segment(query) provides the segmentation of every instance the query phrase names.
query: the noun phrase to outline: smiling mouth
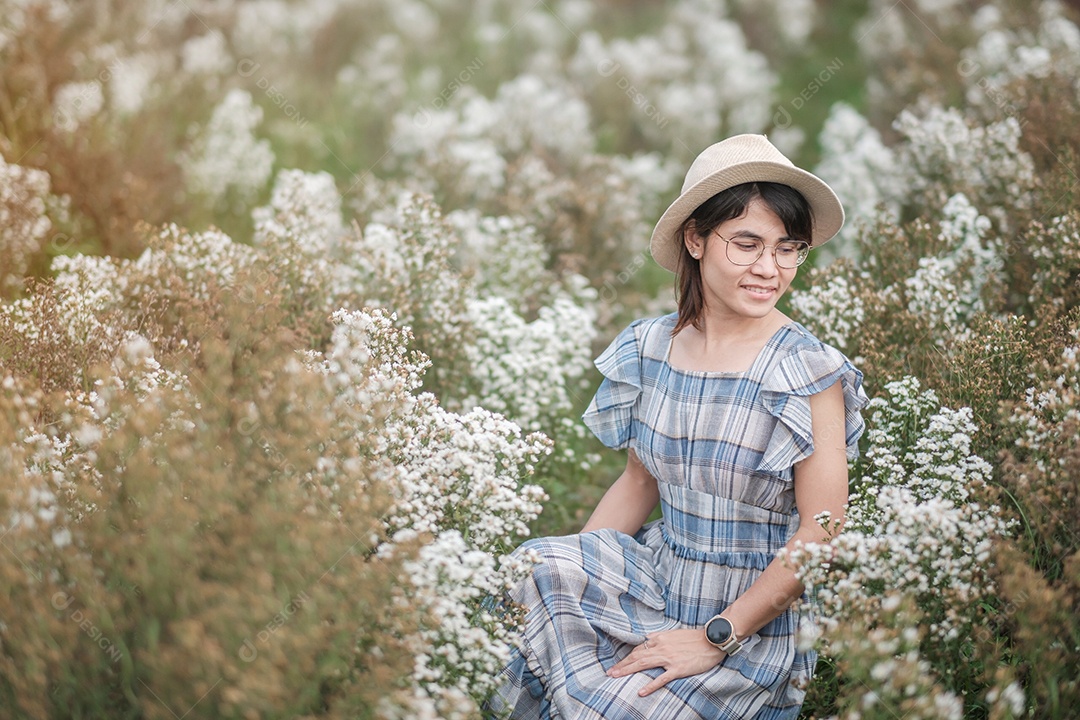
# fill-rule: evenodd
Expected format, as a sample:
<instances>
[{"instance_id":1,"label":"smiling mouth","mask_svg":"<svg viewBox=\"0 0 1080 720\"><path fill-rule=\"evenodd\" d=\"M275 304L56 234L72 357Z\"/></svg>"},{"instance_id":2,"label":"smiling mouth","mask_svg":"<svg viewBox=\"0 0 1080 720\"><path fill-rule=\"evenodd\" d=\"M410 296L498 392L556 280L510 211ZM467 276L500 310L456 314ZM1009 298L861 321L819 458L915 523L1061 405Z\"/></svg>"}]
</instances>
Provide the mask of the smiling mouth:
<instances>
[{"instance_id":1,"label":"smiling mouth","mask_svg":"<svg viewBox=\"0 0 1080 720\"><path fill-rule=\"evenodd\" d=\"M776 289L771 287L751 286L743 286L743 288L749 291L754 294L763 295L767 295L773 293Z\"/></svg>"}]
</instances>

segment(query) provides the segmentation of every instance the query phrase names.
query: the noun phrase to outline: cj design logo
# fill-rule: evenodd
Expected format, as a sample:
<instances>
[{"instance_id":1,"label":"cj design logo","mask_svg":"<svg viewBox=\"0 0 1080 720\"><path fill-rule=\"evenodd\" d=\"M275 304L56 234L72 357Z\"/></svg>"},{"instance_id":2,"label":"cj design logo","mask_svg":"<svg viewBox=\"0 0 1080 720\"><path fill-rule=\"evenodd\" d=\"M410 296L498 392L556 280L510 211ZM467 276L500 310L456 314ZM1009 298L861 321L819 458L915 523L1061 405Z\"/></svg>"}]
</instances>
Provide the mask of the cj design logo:
<instances>
[{"instance_id":1,"label":"cj design logo","mask_svg":"<svg viewBox=\"0 0 1080 720\"><path fill-rule=\"evenodd\" d=\"M656 106L651 103L646 95L634 85L626 75L622 74L618 78L616 82L617 87L625 93L632 103L636 107L655 123L658 128L663 128L668 123L668 118L661 114ZM621 68L621 63L606 57L597 64L597 71L600 76L606 78L614 76Z\"/></svg>"},{"instance_id":2,"label":"cj design logo","mask_svg":"<svg viewBox=\"0 0 1080 720\"><path fill-rule=\"evenodd\" d=\"M54 594L52 600L53 607L58 610L66 609L73 603L74 598L61 591Z\"/></svg>"},{"instance_id":3,"label":"cj design logo","mask_svg":"<svg viewBox=\"0 0 1080 720\"><path fill-rule=\"evenodd\" d=\"M250 77L259 70L262 64L247 58L242 58L237 65L237 74L244 78Z\"/></svg>"},{"instance_id":4,"label":"cj design logo","mask_svg":"<svg viewBox=\"0 0 1080 720\"><path fill-rule=\"evenodd\" d=\"M68 614L70 619L77 624L94 643L109 656L114 664L121 658L121 650L96 626L82 609L76 608ZM74 602L75 597L59 590L51 597L51 603L56 610L67 610Z\"/></svg>"},{"instance_id":5,"label":"cj design logo","mask_svg":"<svg viewBox=\"0 0 1080 720\"><path fill-rule=\"evenodd\" d=\"M311 600L304 592L300 592L287 603L284 608L271 619L257 634L254 643L250 638L246 638L237 652L240 659L245 662L252 662L258 657L259 653L256 643L264 644L305 604Z\"/></svg>"},{"instance_id":6,"label":"cj design logo","mask_svg":"<svg viewBox=\"0 0 1080 720\"><path fill-rule=\"evenodd\" d=\"M597 69L600 75L606 78L612 76L621 66L621 64L609 58L607 58L598 63Z\"/></svg>"},{"instance_id":7,"label":"cj design logo","mask_svg":"<svg viewBox=\"0 0 1080 720\"><path fill-rule=\"evenodd\" d=\"M802 109L810 99L814 97L843 67L843 61L837 57L827 63L824 69L813 78L809 82L801 91L792 98L789 104L791 108L797 111ZM782 130L791 127L793 120L792 114L788 110L786 105L781 105L773 115L773 125L775 129Z\"/></svg>"},{"instance_id":8,"label":"cj design logo","mask_svg":"<svg viewBox=\"0 0 1080 720\"><path fill-rule=\"evenodd\" d=\"M258 657L258 650L250 640L251 639L245 639L243 644L239 650L238 655L243 662L252 662Z\"/></svg>"}]
</instances>

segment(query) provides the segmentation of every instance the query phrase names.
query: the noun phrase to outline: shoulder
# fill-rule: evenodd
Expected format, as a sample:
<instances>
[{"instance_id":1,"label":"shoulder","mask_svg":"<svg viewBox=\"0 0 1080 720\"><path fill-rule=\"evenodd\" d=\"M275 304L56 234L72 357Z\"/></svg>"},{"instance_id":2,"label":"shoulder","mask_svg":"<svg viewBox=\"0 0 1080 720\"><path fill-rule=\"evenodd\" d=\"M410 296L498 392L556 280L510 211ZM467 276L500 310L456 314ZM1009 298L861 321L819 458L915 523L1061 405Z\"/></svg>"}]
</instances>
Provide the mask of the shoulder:
<instances>
[{"instance_id":1,"label":"shoulder","mask_svg":"<svg viewBox=\"0 0 1080 720\"><path fill-rule=\"evenodd\" d=\"M778 340L774 362L788 362L802 358L807 359L816 358L826 362L830 365L850 364L848 358L839 350L833 346L821 340L799 322L793 320L784 326L782 335Z\"/></svg>"},{"instance_id":2,"label":"shoulder","mask_svg":"<svg viewBox=\"0 0 1080 720\"><path fill-rule=\"evenodd\" d=\"M635 333L638 337L646 337L653 334L665 332L669 335L676 325L677 318L676 312L661 316L636 319L629 325L628 329L633 329Z\"/></svg>"},{"instance_id":3,"label":"shoulder","mask_svg":"<svg viewBox=\"0 0 1080 720\"><path fill-rule=\"evenodd\" d=\"M811 399L838 384L842 390L844 406L844 432L848 459L858 457L858 440L866 427L860 413L869 401L863 389L863 375L838 349L820 340L799 323L792 321L777 338L773 354L764 368L760 396L766 410L778 420L777 429L765 452L759 470L772 472L785 470L814 451L814 431Z\"/></svg>"},{"instance_id":4,"label":"shoulder","mask_svg":"<svg viewBox=\"0 0 1080 720\"><path fill-rule=\"evenodd\" d=\"M841 378L861 395L862 374L840 350L822 341L798 322L793 321L787 324L775 343L774 350L763 371L763 387L767 391L808 395L822 391Z\"/></svg>"},{"instance_id":5,"label":"shoulder","mask_svg":"<svg viewBox=\"0 0 1080 720\"><path fill-rule=\"evenodd\" d=\"M641 357L653 357L662 358L666 352L667 343L675 326L677 317L675 313L663 316L637 319L632 322L615 337L605 354L625 354L632 349L635 354Z\"/></svg>"}]
</instances>

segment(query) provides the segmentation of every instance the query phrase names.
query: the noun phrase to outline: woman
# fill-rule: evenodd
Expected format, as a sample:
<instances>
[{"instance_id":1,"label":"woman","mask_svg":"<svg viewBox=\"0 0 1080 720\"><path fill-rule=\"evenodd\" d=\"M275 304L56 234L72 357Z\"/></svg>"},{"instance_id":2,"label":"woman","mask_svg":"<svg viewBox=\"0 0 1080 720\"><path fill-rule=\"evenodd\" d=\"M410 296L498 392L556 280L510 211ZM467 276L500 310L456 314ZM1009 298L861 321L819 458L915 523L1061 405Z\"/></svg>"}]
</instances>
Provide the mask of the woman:
<instances>
[{"instance_id":1,"label":"woman","mask_svg":"<svg viewBox=\"0 0 1080 720\"><path fill-rule=\"evenodd\" d=\"M796 167L762 136L741 134L709 147L691 164L680 197L665 211L652 236L651 251L658 264L678 274L678 313L633 322L595 362L605 377L583 420L608 447L629 449L626 469L602 498L580 535L532 540L521 547L542 558L529 578L510 594L528 610L522 650L508 668L491 710L515 718L616 719L797 718L815 660L815 653L798 648L798 637L809 621L796 603L805 589L776 553L796 543L828 540L821 515L842 521L848 490L847 458L855 456L862 429L862 376L844 356L775 309L811 247L823 244L839 231L845 217L837 197L822 180ZM659 501L663 519L643 525Z\"/></svg>"}]
</instances>

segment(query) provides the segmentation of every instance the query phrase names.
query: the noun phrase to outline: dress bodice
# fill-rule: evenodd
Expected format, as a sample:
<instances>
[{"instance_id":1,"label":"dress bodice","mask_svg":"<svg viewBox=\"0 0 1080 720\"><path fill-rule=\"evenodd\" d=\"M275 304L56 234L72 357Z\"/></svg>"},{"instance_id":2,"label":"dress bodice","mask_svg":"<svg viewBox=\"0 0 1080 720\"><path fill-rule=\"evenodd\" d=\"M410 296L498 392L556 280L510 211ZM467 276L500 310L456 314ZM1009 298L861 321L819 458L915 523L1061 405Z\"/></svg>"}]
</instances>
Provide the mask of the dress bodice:
<instances>
[{"instance_id":1,"label":"dress bodice","mask_svg":"<svg viewBox=\"0 0 1080 720\"><path fill-rule=\"evenodd\" d=\"M861 375L840 352L818 340L799 323L789 321L768 340L746 372L735 373L680 370L668 362L675 315L637 321L624 330L595 362L605 377L583 420L610 447L632 447L649 472L660 482L777 513L790 514L794 505L793 474L795 463L814 452L809 397L840 381L845 395L845 432L849 456L855 456L863 422L859 412L866 402Z\"/></svg>"}]
</instances>

